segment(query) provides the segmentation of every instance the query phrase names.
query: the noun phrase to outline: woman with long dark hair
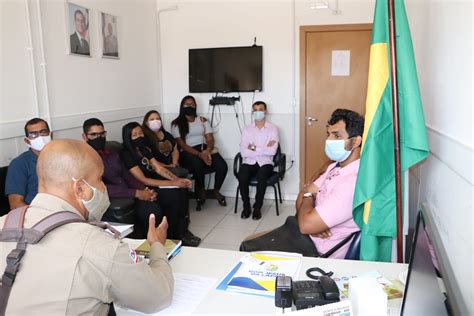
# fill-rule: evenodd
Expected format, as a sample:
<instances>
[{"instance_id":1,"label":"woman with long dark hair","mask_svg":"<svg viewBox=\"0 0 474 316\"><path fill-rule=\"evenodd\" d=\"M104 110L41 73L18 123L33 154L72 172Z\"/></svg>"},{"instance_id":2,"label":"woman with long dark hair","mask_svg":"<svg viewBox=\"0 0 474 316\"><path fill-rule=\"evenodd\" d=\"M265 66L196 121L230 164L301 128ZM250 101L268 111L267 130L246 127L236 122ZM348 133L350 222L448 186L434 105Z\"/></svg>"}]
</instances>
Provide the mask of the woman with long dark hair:
<instances>
[{"instance_id":1,"label":"woman with long dark hair","mask_svg":"<svg viewBox=\"0 0 474 316\"><path fill-rule=\"evenodd\" d=\"M122 158L126 166L134 177L146 186L153 187L158 194L157 200L169 222L168 238L175 239L182 239L184 245L193 246L198 246L200 242L200 238L196 237L188 230L189 222L189 204L187 194L187 190L192 184L190 180L177 177L158 163L154 157L150 148L146 144L143 132L139 123L135 122L131 122L122 127L122 131L123 147Z\"/></svg>"},{"instance_id":2,"label":"woman with long dark hair","mask_svg":"<svg viewBox=\"0 0 474 316\"><path fill-rule=\"evenodd\" d=\"M164 129L162 122L161 116L157 110L151 110L146 113L143 120L142 127L144 133L148 144L152 151L154 157L158 162L161 165L166 168L174 174L179 177L185 178L188 174L188 170L179 166L179 156L180 156L176 141L172 135Z\"/></svg>"},{"instance_id":3,"label":"woman with long dark hair","mask_svg":"<svg viewBox=\"0 0 474 316\"><path fill-rule=\"evenodd\" d=\"M221 206L227 206L225 198L220 192L221 187L226 177L228 168L227 164L220 154L214 149L214 139L211 127L207 119L201 116L197 117L196 110L197 106L194 97L188 95L183 98L180 105L179 115L172 123L171 131L177 142L181 150L181 156L180 161L182 166L189 170L194 175L195 183L195 192L199 210L201 204L205 202L206 194L204 188L204 177L206 173L215 172L214 187L213 194Z\"/></svg>"}]
</instances>

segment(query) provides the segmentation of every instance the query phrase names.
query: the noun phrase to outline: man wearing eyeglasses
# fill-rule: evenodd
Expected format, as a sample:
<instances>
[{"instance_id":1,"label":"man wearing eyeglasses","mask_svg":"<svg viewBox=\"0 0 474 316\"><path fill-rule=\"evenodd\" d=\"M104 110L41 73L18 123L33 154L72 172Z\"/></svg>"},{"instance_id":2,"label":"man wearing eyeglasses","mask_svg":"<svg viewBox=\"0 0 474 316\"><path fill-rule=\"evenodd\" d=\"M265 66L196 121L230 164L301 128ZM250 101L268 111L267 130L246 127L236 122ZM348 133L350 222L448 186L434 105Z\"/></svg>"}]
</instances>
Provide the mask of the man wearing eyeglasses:
<instances>
[{"instance_id":1,"label":"man wearing eyeglasses","mask_svg":"<svg viewBox=\"0 0 474 316\"><path fill-rule=\"evenodd\" d=\"M14 209L25 205L29 205L38 192L38 180L36 172L36 165L38 157L44 146L50 142L52 137L52 133L47 122L40 118L33 118L26 123L24 128L25 136L24 141L30 149L12 160L8 168L5 187L5 193L8 197L10 208Z\"/></svg>"}]
</instances>

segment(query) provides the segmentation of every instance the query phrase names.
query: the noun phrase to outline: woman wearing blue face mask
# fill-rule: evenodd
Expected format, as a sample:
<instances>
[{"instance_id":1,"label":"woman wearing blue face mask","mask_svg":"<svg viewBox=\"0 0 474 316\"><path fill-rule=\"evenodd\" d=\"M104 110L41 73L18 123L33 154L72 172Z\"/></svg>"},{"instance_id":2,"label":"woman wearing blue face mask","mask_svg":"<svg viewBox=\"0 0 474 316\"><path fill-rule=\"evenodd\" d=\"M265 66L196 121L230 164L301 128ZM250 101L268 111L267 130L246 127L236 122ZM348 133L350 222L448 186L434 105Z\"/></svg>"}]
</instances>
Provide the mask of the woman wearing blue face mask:
<instances>
[{"instance_id":1,"label":"woman wearing blue face mask","mask_svg":"<svg viewBox=\"0 0 474 316\"><path fill-rule=\"evenodd\" d=\"M195 181L195 192L199 211L201 204L205 202L206 194L204 187L204 177L206 173L215 172L214 186L213 195L221 206L227 206L225 198L220 192L221 187L226 177L228 168L227 164L220 154L215 150L212 129L207 119L196 114L196 102L193 96L186 96L181 100L179 115L172 123L171 132L175 138L181 151L180 156L180 162L183 167L187 169L193 174Z\"/></svg>"}]
</instances>

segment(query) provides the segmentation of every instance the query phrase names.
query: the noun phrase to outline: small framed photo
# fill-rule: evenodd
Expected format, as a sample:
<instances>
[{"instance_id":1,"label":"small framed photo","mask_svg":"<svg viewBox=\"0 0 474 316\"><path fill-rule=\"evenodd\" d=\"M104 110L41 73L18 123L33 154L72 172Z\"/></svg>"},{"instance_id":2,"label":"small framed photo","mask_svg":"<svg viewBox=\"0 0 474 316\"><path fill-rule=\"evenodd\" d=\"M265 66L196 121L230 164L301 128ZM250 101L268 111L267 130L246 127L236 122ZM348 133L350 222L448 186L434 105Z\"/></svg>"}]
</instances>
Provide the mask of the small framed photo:
<instances>
[{"instance_id":1,"label":"small framed photo","mask_svg":"<svg viewBox=\"0 0 474 316\"><path fill-rule=\"evenodd\" d=\"M91 56L90 51L89 20L89 9L75 4L74 3L66 2L67 10L67 21L69 40L69 52L70 54L86 56Z\"/></svg>"},{"instance_id":2,"label":"small framed photo","mask_svg":"<svg viewBox=\"0 0 474 316\"><path fill-rule=\"evenodd\" d=\"M113 15L101 12L100 15L101 35L102 39L102 57L107 58L114 58L119 59L118 40L118 26L117 17Z\"/></svg>"}]
</instances>

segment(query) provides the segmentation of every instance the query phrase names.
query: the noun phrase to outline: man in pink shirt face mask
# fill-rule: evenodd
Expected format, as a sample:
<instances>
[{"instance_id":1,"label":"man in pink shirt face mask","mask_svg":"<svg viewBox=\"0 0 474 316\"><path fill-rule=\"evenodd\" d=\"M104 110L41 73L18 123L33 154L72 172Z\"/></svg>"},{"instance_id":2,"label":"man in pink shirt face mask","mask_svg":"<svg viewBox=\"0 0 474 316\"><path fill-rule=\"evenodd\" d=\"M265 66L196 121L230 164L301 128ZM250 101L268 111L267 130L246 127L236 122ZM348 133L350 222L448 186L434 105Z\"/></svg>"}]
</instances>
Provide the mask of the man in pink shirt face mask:
<instances>
[{"instance_id":1,"label":"man in pink shirt face mask","mask_svg":"<svg viewBox=\"0 0 474 316\"><path fill-rule=\"evenodd\" d=\"M279 141L277 128L272 124L266 120L267 106L264 101L257 101L252 106L252 117L254 122L245 127L243 131L240 146L240 152L242 156L243 162L238 174L239 186L244 206L244 208L241 214L241 218L245 219L249 217L251 213L251 208L249 196L249 182L252 177L256 177L257 181L257 190L253 207L252 219L257 220L261 219L261 209L266 188L267 179L272 175L273 169L273 157L277 151Z\"/></svg>"},{"instance_id":2,"label":"man in pink shirt face mask","mask_svg":"<svg viewBox=\"0 0 474 316\"><path fill-rule=\"evenodd\" d=\"M242 243L241 250L251 251L262 250L268 250L298 252L308 256L317 256L327 252L354 232L360 231L352 216L352 205L354 192L359 166L361 145L364 126L364 119L358 113L344 109L336 109L327 123L327 138L325 146L325 152L329 159L333 161L322 175L315 174L299 193L296 202L296 218L292 216L288 217L284 225L268 233L253 239L248 239ZM349 241L330 256L332 258L344 258L350 243Z\"/></svg>"}]
</instances>

